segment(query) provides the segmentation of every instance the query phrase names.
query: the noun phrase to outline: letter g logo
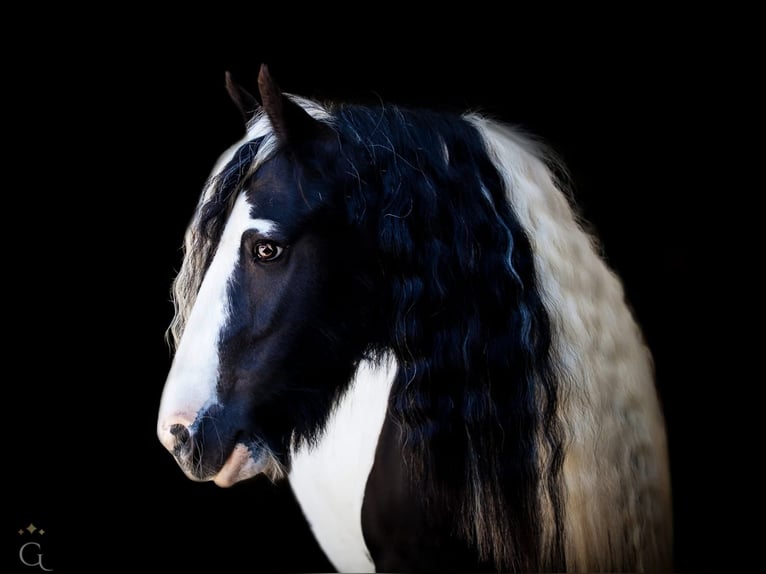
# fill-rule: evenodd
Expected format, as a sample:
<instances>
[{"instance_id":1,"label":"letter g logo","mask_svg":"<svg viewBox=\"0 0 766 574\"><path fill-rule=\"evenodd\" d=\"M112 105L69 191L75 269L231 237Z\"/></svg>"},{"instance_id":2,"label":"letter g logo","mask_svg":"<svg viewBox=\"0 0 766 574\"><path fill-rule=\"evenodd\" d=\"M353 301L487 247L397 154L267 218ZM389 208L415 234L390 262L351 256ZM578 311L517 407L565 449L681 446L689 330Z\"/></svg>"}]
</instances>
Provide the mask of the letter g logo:
<instances>
[{"instance_id":1,"label":"letter g logo","mask_svg":"<svg viewBox=\"0 0 766 574\"><path fill-rule=\"evenodd\" d=\"M53 569L47 568L43 565L43 555L40 551L40 544L36 542L27 542L20 547L19 552L19 559L25 566L32 567L39 567L41 570L49 572ZM27 550L30 546L35 548Z\"/></svg>"}]
</instances>

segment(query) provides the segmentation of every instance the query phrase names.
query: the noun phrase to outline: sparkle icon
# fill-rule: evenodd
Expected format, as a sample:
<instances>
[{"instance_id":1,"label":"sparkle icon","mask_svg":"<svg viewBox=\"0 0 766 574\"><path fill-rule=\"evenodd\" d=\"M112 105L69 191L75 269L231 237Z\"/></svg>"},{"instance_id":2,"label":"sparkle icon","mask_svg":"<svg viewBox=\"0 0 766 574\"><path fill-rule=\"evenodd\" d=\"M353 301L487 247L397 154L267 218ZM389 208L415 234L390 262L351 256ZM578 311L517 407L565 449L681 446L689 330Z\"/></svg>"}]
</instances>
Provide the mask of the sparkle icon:
<instances>
[{"instance_id":1,"label":"sparkle icon","mask_svg":"<svg viewBox=\"0 0 766 574\"><path fill-rule=\"evenodd\" d=\"M37 529L38 528L31 523L30 524L26 529L30 534L33 534Z\"/></svg>"}]
</instances>

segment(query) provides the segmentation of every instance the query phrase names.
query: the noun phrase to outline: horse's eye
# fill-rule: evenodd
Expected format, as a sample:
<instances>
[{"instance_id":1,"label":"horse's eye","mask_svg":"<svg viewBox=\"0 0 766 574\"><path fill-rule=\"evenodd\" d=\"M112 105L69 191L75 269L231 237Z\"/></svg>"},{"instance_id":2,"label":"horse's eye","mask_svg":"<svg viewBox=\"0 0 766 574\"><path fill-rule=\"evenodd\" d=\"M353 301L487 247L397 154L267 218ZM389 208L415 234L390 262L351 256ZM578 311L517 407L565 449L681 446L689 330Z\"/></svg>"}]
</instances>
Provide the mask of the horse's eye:
<instances>
[{"instance_id":1,"label":"horse's eye","mask_svg":"<svg viewBox=\"0 0 766 574\"><path fill-rule=\"evenodd\" d=\"M254 255L260 262L270 262L279 258L282 254L285 248L271 241L260 241L255 244L254 251Z\"/></svg>"}]
</instances>

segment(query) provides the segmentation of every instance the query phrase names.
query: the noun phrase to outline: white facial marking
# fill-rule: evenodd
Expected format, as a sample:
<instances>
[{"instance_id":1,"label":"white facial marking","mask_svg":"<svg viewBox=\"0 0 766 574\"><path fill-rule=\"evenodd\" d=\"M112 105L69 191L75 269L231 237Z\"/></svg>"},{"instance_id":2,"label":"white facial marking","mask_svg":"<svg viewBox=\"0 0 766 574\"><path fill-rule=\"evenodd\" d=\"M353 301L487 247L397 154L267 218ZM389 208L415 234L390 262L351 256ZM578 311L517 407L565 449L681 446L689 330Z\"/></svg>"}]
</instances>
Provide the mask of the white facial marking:
<instances>
[{"instance_id":1,"label":"white facial marking","mask_svg":"<svg viewBox=\"0 0 766 574\"><path fill-rule=\"evenodd\" d=\"M315 536L323 550L335 567L342 572L374 572L375 568L364 540L361 521L362 507L367 480L373 465L375 453L387 409L388 400L396 369L395 361L391 359L378 368L366 361L361 364L349 388L331 415L318 445L314 448L303 447L293 452L289 481Z\"/></svg>"},{"instance_id":2,"label":"white facial marking","mask_svg":"<svg viewBox=\"0 0 766 574\"><path fill-rule=\"evenodd\" d=\"M250 218L250 206L244 194L240 194L235 203L222 235L215 255L202 283L176 353L163 391L158 420L158 435L161 442L171 451L176 440L169 430L173 424L191 425L200 411L217 403L216 388L219 367L218 340L222 327L226 324L228 309L227 285L239 258L240 243L243 232L254 229L264 234L272 233L277 226L273 221Z\"/></svg>"}]
</instances>

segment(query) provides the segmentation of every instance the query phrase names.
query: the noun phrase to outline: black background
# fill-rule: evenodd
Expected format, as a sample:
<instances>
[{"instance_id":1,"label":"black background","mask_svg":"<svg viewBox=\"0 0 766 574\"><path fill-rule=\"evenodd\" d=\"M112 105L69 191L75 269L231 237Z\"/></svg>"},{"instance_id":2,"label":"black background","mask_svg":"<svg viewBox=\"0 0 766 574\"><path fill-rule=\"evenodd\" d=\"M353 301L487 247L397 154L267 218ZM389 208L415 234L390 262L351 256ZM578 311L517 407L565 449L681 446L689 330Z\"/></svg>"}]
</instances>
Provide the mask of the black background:
<instances>
[{"instance_id":1,"label":"black background","mask_svg":"<svg viewBox=\"0 0 766 574\"><path fill-rule=\"evenodd\" d=\"M727 379L716 374L713 362L720 353L711 330L717 306L702 294L720 279L695 254L712 249L722 226L700 215L708 196L722 192L711 176L717 156L709 150L711 127L727 123L732 106L715 95L734 74L714 37L678 35L678 26L615 26L594 32L544 33L523 36L489 29L491 21L466 19L448 28L392 28L374 40L359 24L352 39L341 30L298 37L260 23L240 42L216 41L202 32L180 43L153 30L136 29L114 50L107 30L82 43L51 44L36 57L12 60L7 68L6 165L13 178L4 192L5 219L7 363L12 366L5 378L0 571L28 571L17 561L20 543L33 539L42 545L46 565L60 571L111 571L118 567L179 571L214 566L217 571L330 571L284 484L275 486L260 478L227 490L188 481L155 438L155 419L170 355L163 336L171 317L170 284L180 263L182 237L205 179L219 154L242 135L243 125L223 86L225 69L255 93L258 65L265 60L284 91L314 97L482 111L539 135L555 149L570 169L581 211L601 237L606 258L619 274L655 357L658 386L667 418L674 490L677 571L713 570L725 564L746 564L747 546L733 513L738 458L733 451L738 424L731 412ZM45 536L16 533L30 522L46 530Z\"/></svg>"}]
</instances>

